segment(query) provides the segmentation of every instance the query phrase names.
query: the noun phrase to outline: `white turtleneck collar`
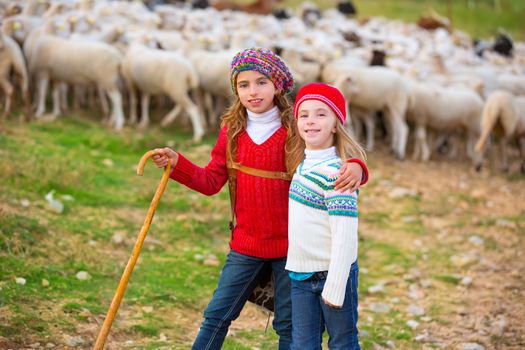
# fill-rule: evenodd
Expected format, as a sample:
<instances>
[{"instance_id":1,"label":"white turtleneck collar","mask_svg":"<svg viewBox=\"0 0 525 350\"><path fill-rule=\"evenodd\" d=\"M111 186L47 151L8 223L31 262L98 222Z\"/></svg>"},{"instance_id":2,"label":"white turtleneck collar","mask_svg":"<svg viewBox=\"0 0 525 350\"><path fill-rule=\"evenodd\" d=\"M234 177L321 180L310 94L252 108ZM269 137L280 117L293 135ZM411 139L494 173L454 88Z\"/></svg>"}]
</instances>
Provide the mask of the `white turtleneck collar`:
<instances>
[{"instance_id":1,"label":"white turtleneck collar","mask_svg":"<svg viewBox=\"0 0 525 350\"><path fill-rule=\"evenodd\" d=\"M309 169L311 167L325 160L336 157L337 155L335 146L333 146L328 148L320 150L313 150L305 149L305 158L302 167L303 170Z\"/></svg>"},{"instance_id":2,"label":"white turtleneck collar","mask_svg":"<svg viewBox=\"0 0 525 350\"><path fill-rule=\"evenodd\" d=\"M259 145L266 141L270 137L281 127L281 123L280 114L277 106L273 106L270 110L260 114L252 112L247 110L248 119L247 117L247 125L246 130L253 142Z\"/></svg>"}]
</instances>

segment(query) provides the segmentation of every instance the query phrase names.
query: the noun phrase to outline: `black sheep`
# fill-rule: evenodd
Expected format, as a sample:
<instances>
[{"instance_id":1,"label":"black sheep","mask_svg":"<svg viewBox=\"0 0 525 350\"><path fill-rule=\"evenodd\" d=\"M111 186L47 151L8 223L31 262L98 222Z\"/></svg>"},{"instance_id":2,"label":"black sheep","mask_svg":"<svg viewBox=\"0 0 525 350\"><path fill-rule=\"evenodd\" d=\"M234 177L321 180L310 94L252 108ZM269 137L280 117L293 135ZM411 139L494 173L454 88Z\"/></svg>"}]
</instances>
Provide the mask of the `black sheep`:
<instances>
[{"instance_id":1,"label":"black sheep","mask_svg":"<svg viewBox=\"0 0 525 350\"><path fill-rule=\"evenodd\" d=\"M499 33L495 40L493 47L493 50L504 56L511 57L513 52L513 42L509 35L505 33Z\"/></svg>"},{"instance_id":2,"label":"black sheep","mask_svg":"<svg viewBox=\"0 0 525 350\"><path fill-rule=\"evenodd\" d=\"M357 14L357 10L354 4L349 0L345 1L339 1L337 5L337 8L340 13L347 15L355 15Z\"/></svg>"},{"instance_id":3,"label":"black sheep","mask_svg":"<svg viewBox=\"0 0 525 350\"><path fill-rule=\"evenodd\" d=\"M377 49L373 49L372 54L372 58L370 62L370 66L386 66L385 61L386 54L385 51Z\"/></svg>"},{"instance_id":4,"label":"black sheep","mask_svg":"<svg viewBox=\"0 0 525 350\"><path fill-rule=\"evenodd\" d=\"M283 8L281 8L273 11L273 16L280 20L283 20L291 18L291 16L287 10Z\"/></svg>"}]
</instances>

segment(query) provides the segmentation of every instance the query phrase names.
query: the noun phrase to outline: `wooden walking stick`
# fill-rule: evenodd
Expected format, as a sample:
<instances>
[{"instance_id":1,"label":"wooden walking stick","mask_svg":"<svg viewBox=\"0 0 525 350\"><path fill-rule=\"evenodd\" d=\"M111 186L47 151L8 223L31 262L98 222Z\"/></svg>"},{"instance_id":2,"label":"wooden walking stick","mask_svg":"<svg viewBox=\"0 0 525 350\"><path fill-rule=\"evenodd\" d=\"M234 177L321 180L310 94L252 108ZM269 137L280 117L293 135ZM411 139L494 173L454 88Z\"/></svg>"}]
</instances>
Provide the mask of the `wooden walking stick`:
<instances>
[{"instance_id":1,"label":"wooden walking stick","mask_svg":"<svg viewBox=\"0 0 525 350\"><path fill-rule=\"evenodd\" d=\"M102 350L122 299L131 274L136 263L153 218L155 211L169 179L170 169L170 162L164 167L164 171L160 183L152 200L145 220L136 241L130 257L121 278L101 329L99 333L95 344L92 350ZM154 155L155 151L149 151L143 155L139 162L137 169L137 174L142 177L146 160Z\"/></svg>"}]
</instances>

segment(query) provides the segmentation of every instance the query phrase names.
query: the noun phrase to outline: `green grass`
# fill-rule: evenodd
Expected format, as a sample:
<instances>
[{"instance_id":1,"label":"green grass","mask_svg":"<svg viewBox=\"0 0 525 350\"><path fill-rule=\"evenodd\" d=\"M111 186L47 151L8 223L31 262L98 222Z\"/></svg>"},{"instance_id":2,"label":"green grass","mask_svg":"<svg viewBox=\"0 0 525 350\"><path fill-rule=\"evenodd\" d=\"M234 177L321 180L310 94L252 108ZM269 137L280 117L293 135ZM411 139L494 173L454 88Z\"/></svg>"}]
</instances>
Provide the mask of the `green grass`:
<instances>
[{"instance_id":1,"label":"green grass","mask_svg":"<svg viewBox=\"0 0 525 350\"><path fill-rule=\"evenodd\" d=\"M152 337L158 335L158 329L153 325L148 323L147 325L138 324L131 326L130 329L131 332L137 333L142 336L148 336Z\"/></svg>"},{"instance_id":2,"label":"green grass","mask_svg":"<svg viewBox=\"0 0 525 350\"><path fill-rule=\"evenodd\" d=\"M374 344L378 344L382 346L387 346L387 341L393 341L397 348L411 348L410 343L414 336L414 332L407 326L403 318L400 317L400 313L394 309L389 312L384 314L374 314L374 318L373 325L365 325L361 320L360 325L360 329L366 331L367 335L361 337L362 347L364 349L374 348Z\"/></svg>"},{"instance_id":3,"label":"green grass","mask_svg":"<svg viewBox=\"0 0 525 350\"><path fill-rule=\"evenodd\" d=\"M22 342L28 334L34 339L42 339L50 334L46 325L59 318L58 327L64 330L74 329L74 324L87 318L79 315L84 308L93 314L105 314L162 172L149 163L142 178L133 171L145 150L164 145L175 138L175 145L187 145L186 149L191 153L191 133L157 130L141 133L131 129L118 134L102 128L98 122L85 119L64 117L52 123L34 123L26 125L3 123L0 129L0 201L8 206L0 208L0 308L6 308L16 316L1 321L0 335ZM195 253L222 255L213 246L227 244L226 215L219 210L228 206L215 206L215 201L224 201L224 194L212 200L201 196L198 205L188 200L189 190L172 184L168 188L156 215L165 217L154 221L149 235L162 243L155 245L146 244L127 290L126 300L129 304L164 305L189 307L196 313L200 312L215 286L219 268L204 266L192 258ZM44 197L51 190L55 190L55 198L60 199L62 194L74 197L72 201L62 200L66 209L59 214L48 210ZM151 320L129 327L130 333L154 337L158 321ZM219 211L224 220L213 219L204 224L195 209L208 208L210 212ZM117 246L110 240L116 231L124 231L129 239L125 246ZM191 212L195 215L188 220L168 220L168 216ZM57 302L57 307L52 316L35 311ZM80 270L89 272L91 278L87 281L80 281L74 276ZM176 249L177 242L182 240L193 249ZM24 277L26 285L15 284L15 277ZM215 141L213 135L204 140L210 145ZM43 279L49 281L49 286L42 286ZM30 205L22 206L22 200L28 200Z\"/></svg>"},{"instance_id":4,"label":"green grass","mask_svg":"<svg viewBox=\"0 0 525 350\"><path fill-rule=\"evenodd\" d=\"M494 1L486 0L474 0L475 7L468 8L468 0L353 0L358 12L358 18L364 18L372 16L381 16L392 19L398 19L408 22L417 22L421 15L435 12L451 19L453 27L467 32L473 37L489 37L495 35L500 28L505 30L518 40L525 41L525 25L523 19L525 15L525 2L520 0L501 0L501 9L494 8ZM314 1L322 8L331 8L338 2L334 0L319 1ZM291 7L296 7L303 1L299 0L286 0L286 4Z\"/></svg>"},{"instance_id":5,"label":"green grass","mask_svg":"<svg viewBox=\"0 0 525 350\"><path fill-rule=\"evenodd\" d=\"M435 279L455 285L459 284L460 280L461 282L461 277L452 275L437 275L433 277L435 278Z\"/></svg>"},{"instance_id":6,"label":"green grass","mask_svg":"<svg viewBox=\"0 0 525 350\"><path fill-rule=\"evenodd\" d=\"M495 0L471 0L474 6L469 7L469 0L353 0L358 12L357 19L364 19L368 17L382 16L391 19L397 19L407 22L415 23L423 15L434 13L447 17L451 20L453 28L467 32L474 38L486 38L494 36L500 28L505 30L517 40L525 41L525 25L523 19L525 15L525 2L521 0L500 0L501 8L494 7ZM311 0L322 9L334 8L338 2L337 0ZM284 6L294 9L299 7L305 0L284 0ZM253 0L232 0L238 3L251 3Z\"/></svg>"}]
</instances>

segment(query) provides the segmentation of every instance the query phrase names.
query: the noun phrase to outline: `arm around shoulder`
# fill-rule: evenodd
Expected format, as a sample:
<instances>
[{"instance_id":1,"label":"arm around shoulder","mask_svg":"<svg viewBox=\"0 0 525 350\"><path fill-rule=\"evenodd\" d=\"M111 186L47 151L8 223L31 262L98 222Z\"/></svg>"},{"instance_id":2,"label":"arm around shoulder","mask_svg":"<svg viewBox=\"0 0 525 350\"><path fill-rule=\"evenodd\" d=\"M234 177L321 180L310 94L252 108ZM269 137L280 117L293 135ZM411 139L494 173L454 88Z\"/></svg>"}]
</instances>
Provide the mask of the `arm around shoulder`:
<instances>
[{"instance_id":1,"label":"arm around shoulder","mask_svg":"<svg viewBox=\"0 0 525 350\"><path fill-rule=\"evenodd\" d=\"M367 183L369 175L368 169L365 163L361 159L357 158L350 158L346 163L341 164L340 174L334 184L336 190L343 192L347 191L352 192L356 191L359 187Z\"/></svg>"},{"instance_id":2,"label":"arm around shoulder","mask_svg":"<svg viewBox=\"0 0 525 350\"><path fill-rule=\"evenodd\" d=\"M362 169L363 173L362 174L361 186L366 184L368 182L369 178L369 171L365 162L362 160L358 158L351 158L347 160L347 163L356 163L360 165Z\"/></svg>"}]
</instances>

